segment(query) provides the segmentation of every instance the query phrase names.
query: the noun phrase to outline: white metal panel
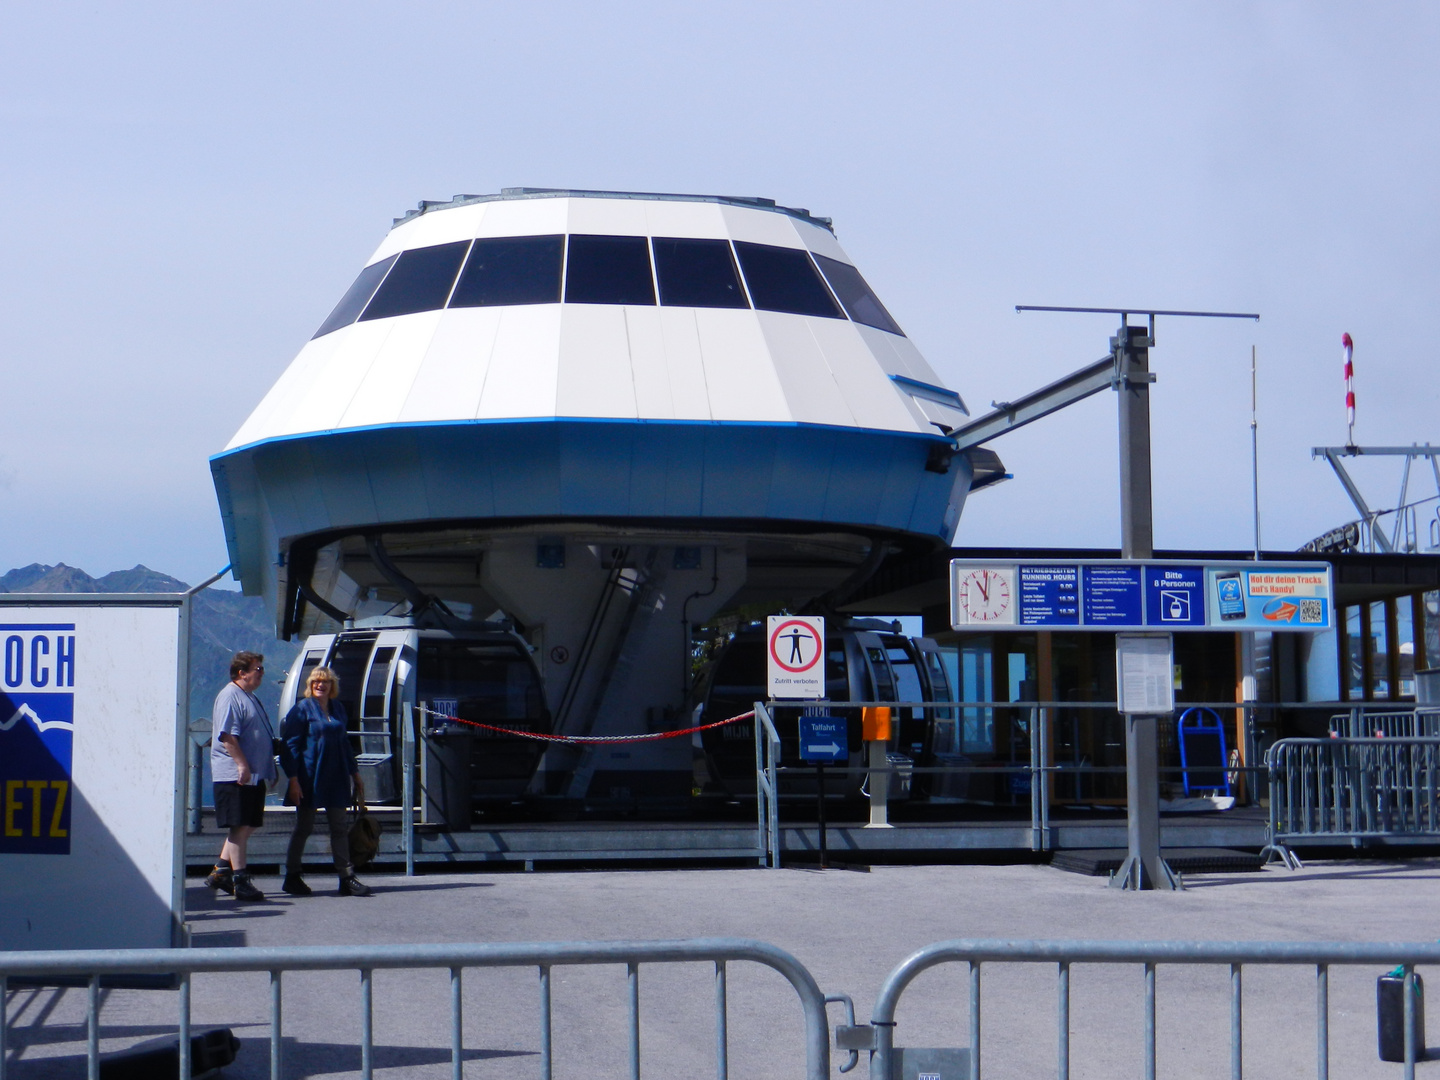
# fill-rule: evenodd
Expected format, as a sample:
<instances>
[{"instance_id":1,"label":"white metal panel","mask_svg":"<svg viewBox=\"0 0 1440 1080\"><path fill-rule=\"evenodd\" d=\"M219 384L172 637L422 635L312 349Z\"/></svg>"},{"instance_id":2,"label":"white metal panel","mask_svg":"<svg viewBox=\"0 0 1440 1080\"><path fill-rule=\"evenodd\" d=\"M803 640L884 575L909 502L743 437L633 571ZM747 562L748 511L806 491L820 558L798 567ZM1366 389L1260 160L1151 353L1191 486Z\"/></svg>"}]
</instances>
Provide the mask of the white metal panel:
<instances>
[{"instance_id":1,"label":"white metal panel","mask_svg":"<svg viewBox=\"0 0 1440 1080\"><path fill-rule=\"evenodd\" d=\"M721 204L720 208L732 238L736 240L800 249L804 246L792 225L789 215L765 210L756 210Z\"/></svg>"},{"instance_id":2,"label":"white metal panel","mask_svg":"<svg viewBox=\"0 0 1440 1080\"><path fill-rule=\"evenodd\" d=\"M945 386L939 376L909 338L889 333L875 328L857 324L858 330L879 356L882 348L888 349L890 355L894 357L894 372L932 385Z\"/></svg>"},{"instance_id":3,"label":"white metal panel","mask_svg":"<svg viewBox=\"0 0 1440 1080\"><path fill-rule=\"evenodd\" d=\"M395 422L423 361L444 312L438 310L393 317L394 327L375 357L340 420L341 427L357 427Z\"/></svg>"},{"instance_id":4,"label":"white metal panel","mask_svg":"<svg viewBox=\"0 0 1440 1080\"><path fill-rule=\"evenodd\" d=\"M917 394L909 395L914 405L936 428L941 429L947 434L967 421L966 415L957 408Z\"/></svg>"},{"instance_id":5,"label":"white metal panel","mask_svg":"<svg viewBox=\"0 0 1440 1080\"><path fill-rule=\"evenodd\" d=\"M617 305L565 304L562 310L555 416L635 419L637 413L634 381L626 330L625 308Z\"/></svg>"},{"instance_id":6,"label":"white metal panel","mask_svg":"<svg viewBox=\"0 0 1440 1080\"><path fill-rule=\"evenodd\" d=\"M488 307L450 309L444 313L397 418L406 422L473 418L478 410L495 340L504 309Z\"/></svg>"},{"instance_id":7,"label":"white metal panel","mask_svg":"<svg viewBox=\"0 0 1440 1080\"><path fill-rule=\"evenodd\" d=\"M296 398L308 394L318 372L324 369L330 356L351 328L344 328L306 344L226 446L227 450L269 438L276 433L277 414L293 403Z\"/></svg>"},{"instance_id":8,"label":"white metal panel","mask_svg":"<svg viewBox=\"0 0 1440 1080\"><path fill-rule=\"evenodd\" d=\"M557 370L562 306L547 304L501 308L501 321L496 336L476 418L512 418L547 417L556 415Z\"/></svg>"},{"instance_id":9,"label":"white metal panel","mask_svg":"<svg viewBox=\"0 0 1440 1080\"><path fill-rule=\"evenodd\" d=\"M661 307L627 307L621 309L624 314L636 410L638 417L650 419L675 419L676 415L672 386L671 367L666 351L666 342L661 327Z\"/></svg>"},{"instance_id":10,"label":"white metal panel","mask_svg":"<svg viewBox=\"0 0 1440 1080\"><path fill-rule=\"evenodd\" d=\"M797 422L856 427L857 421L844 399L809 325L811 318L763 311L755 313L769 348L776 374L783 388L790 413Z\"/></svg>"},{"instance_id":11,"label":"white metal panel","mask_svg":"<svg viewBox=\"0 0 1440 1080\"><path fill-rule=\"evenodd\" d=\"M646 218L650 235L654 236L711 239L724 239L729 237L729 230L719 204L706 202L672 202L652 201L644 203Z\"/></svg>"},{"instance_id":12,"label":"white metal panel","mask_svg":"<svg viewBox=\"0 0 1440 1080\"><path fill-rule=\"evenodd\" d=\"M827 229L792 218L790 222L802 244L812 251L839 261L853 265L852 261L842 249L834 235Z\"/></svg>"},{"instance_id":13,"label":"white metal panel","mask_svg":"<svg viewBox=\"0 0 1440 1080\"><path fill-rule=\"evenodd\" d=\"M598 198L573 198L565 200L568 205L568 229L569 233L613 235L647 235L646 202L642 200Z\"/></svg>"},{"instance_id":14,"label":"white metal panel","mask_svg":"<svg viewBox=\"0 0 1440 1080\"><path fill-rule=\"evenodd\" d=\"M678 419L711 420L712 415L695 309L660 307L658 313L674 417Z\"/></svg>"},{"instance_id":15,"label":"white metal panel","mask_svg":"<svg viewBox=\"0 0 1440 1080\"><path fill-rule=\"evenodd\" d=\"M487 212L476 233L477 237L544 235L562 234L567 231L567 201L561 197L499 201L486 204Z\"/></svg>"},{"instance_id":16,"label":"white metal panel","mask_svg":"<svg viewBox=\"0 0 1440 1080\"><path fill-rule=\"evenodd\" d=\"M322 365L317 365L310 384L276 409L270 425L269 437L329 430L336 427L397 320L381 319L356 324L335 334L344 335Z\"/></svg>"},{"instance_id":17,"label":"white metal panel","mask_svg":"<svg viewBox=\"0 0 1440 1080\"><path fill-rule=\"evenodd\" d=\"M810 329L857 424L866 428L906 431L931 430L907 406L896 385L884 371L858 330L857 324L824 319L808 319Z\"/></svg>"},{"instance_id":18,"label":"white metal panel","mask_svg":"<svg viewBox=\"0 0 1440 1080\"><path fill-rule=\"evenodd\" d=\"M0 632L22 640L21 670L7 670L6 694L17 704L16 715L0 715L0 799L23 802L17 813L5 807L6 827L0 835L0 950L173 948L184 913L181 811L183 726L178 705L184 670L184 611L178 599L163 605L114 599L102 605L37 603L15 595L0 603ZM29 789L15 771L37 761L26 749L41 737L46 742L48 784L65 774L62 749L68 741L70 762L64 788ZM34 827L31 798L41 797L40 832L48 851L23 853L14 850ZM63 641L74 661L62 685L56 664ZM64 791L70 820L55 822L55 799ZM32 641L46 638L43 653ZM38 679L29 667L38 658Z\"/></svg>"},{"instance_id":19,"label":"white metal panel","mask_svg":"<svg viewBox=\"0 0 1440 1080\"><path fill-rule=\"evenodd\" d=\"M470 239L474 236L485 214L488 204L471 204L458 207L430 211L392 229L370 261L376 261L398 251Z\"/></svg>"},{"instance_id":20,"label":"white metal panel","mask_svg":"<svg viewBox=\"0 0 1440 1080\"><path fill-rule=\"evenodd\" d=\"M694 309L712 417L716 420L764 422L783 422L793 420L763 333L754 311L729 309Z\"/></svg>"}]
</instances>

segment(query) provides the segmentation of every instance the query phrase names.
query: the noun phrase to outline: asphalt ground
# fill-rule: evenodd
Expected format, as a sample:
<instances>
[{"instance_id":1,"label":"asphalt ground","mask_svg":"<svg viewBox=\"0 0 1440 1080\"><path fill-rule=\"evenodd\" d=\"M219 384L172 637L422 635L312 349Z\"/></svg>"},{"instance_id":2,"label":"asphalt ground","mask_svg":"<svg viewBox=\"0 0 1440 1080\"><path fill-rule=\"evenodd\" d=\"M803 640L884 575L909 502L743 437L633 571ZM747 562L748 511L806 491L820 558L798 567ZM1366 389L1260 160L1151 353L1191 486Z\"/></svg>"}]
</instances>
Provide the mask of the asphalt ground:
<instances>
[{"instance_id":1,"label":"asphalt ground","mask_svg":"<svg viewBox=\"0 0 1440 1080\"><path fill-rule=\"evenodd\" d=\"M257 879L273 899L244 905L190 880L188 917L196 946L654 939L726 936L760 939L790 952L813 973L825 993L850 993L863 1022L886 974L916 948L951 938L1430 942L1440 936L1440 860L1354 861L1241 874L1188 876L1184 893L1121 893L1094 879L1039 865L876 867L872 870L759 869L371 875L372 898L339 898L332 877L310 874L316 895L300 900L279 895L277 877ZM997 1078L1056 1076L1056 977L1053 965L985 965L982 991L984 1076ZM641 968L642 1076L714 1077L714 973L706 964ZM555 1076L560 1080L627 1075L626 974L623 965L554 970ZM474 1079L539 1076L537 971L525 969L465 973L465 1075ZM1229 1077L1229 968L1161 967L1157 976L1159 1077ZM1143 969L1086 965L1072 970L1072 1077L1142 1077ZM443 972L381 971L374 976L375 1062L377 1076L449 1076L448 976ZM1251 967L1244 974L1245 1076L1316 1076L1314 968ZM359 980L354 972L292 974L284 980L287 1077L359 1075ZM777 973L738 961L729 966L730 1075L739 1079L803 1076L803 1028L796 994ZM18 989L9 994L8 1080L84 1076L83 990ZM264 974L196 976L193 1022L231 1026L243 1043L229 1078L268 1076L268 984ZM1374 969L1333 968L1330 977L1331 1077L1399 1077L1402 1066L1377 1060ZM968 975L959 964L921 975L899 1005L897 1046L964 1046L968 1041ZM100 1036L106 1052L174 1029L176 995L162 991L106 991ZM1440 1062L1423 1062L1419 1073L1440 1076ZM1440 1057L1440 1015L1429 1039Z\"/></svg>"}]
</instances>

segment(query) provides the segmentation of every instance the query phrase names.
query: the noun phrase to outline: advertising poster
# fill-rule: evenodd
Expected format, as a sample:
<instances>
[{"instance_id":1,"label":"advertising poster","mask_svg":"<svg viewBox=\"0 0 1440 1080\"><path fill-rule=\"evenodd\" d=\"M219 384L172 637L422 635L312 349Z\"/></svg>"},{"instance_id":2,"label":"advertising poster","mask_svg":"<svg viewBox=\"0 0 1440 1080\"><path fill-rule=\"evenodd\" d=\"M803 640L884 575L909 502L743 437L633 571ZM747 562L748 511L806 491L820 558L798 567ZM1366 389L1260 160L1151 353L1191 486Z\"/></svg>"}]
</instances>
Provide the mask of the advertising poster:
<instances>
[{"instance_id":1,"label":"advertising poster","mask_svg":"<svg viewBox=\"0 0 1440 1080\"><path fill-rule=\"evenodd\" d=\"M1329 626L1331 622L1330 574L1315 569L1272 567L1251 570L1241 566L1208 569L1209 593L1215 609L1211 623L1229 629L1316 629Z\"/></svg>"},{"instance_id":2,"label":"advertising poster","mask_svg":"<svg viewBox=\"0 0 1440 1080\"><path fill-rule=\"evenodd\" d=\"M0 640L3 644L3 683L0 688L0 852L67 856L71 850L71 788L73 760L76 629L74 623L32 623L0 622Z\"/></svg>"}]
</instances>

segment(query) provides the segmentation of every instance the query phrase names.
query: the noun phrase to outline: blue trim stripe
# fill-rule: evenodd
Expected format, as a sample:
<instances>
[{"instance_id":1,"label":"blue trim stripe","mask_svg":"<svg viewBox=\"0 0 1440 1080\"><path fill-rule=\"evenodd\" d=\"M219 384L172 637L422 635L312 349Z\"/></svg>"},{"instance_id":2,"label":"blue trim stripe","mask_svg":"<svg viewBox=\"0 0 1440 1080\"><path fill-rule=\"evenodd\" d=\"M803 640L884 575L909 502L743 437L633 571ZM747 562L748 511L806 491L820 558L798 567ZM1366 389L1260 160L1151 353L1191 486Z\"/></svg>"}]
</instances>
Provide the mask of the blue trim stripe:
<instances>
[{"instance_id":1,"label":"blue trim stripe","mask_svg":"<svg viewBox=\"0 0 1440 1080\"><path fill-rule=\"evenodd\" d=\"M958 392L938 385L928 383L898 374L890 374L890 379L912 393L946 404L955 406L969 415Z\"/></svg>"}]
</instances>

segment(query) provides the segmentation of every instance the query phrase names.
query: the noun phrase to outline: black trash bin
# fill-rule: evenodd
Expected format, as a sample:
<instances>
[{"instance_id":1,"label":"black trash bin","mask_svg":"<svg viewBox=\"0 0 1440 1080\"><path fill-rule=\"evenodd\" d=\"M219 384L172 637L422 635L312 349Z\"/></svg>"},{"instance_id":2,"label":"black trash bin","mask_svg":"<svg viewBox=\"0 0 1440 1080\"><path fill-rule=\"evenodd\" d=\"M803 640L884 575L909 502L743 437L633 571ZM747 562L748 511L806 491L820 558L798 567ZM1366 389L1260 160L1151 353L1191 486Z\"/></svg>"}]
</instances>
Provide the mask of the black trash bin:
<instances>
[{"instance_id":1,"label":"black trash bin","mask_svg":"<svg viewBox=\"0 0 1440 1080\"><path fill-rule=\"evenodd\" d=\"M1377 978L1377 1009L1379 1056L1382 1061L1403 1062L1405 1058L1404 1029L1404 975L1392 972ZM1425 1047L1423 980L1418 973L1414 975L1414 1060L1419 1061L1425 1058Z\"/></svg>"},{"instance_id":2,"label":"black trash bin","mask_svg":"<svg viewBox=\"0 0 1440 1080\"><path fill-rule=\"evenodd\" d=\"M474 740L473 729L457 724L447 724L425 729L424 818L426 822L439 824L451 831L464 831L470 829L472 810L471 776Z\"/></svg>"}]
</instances>

